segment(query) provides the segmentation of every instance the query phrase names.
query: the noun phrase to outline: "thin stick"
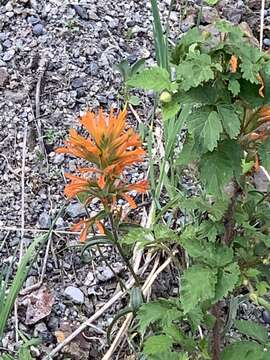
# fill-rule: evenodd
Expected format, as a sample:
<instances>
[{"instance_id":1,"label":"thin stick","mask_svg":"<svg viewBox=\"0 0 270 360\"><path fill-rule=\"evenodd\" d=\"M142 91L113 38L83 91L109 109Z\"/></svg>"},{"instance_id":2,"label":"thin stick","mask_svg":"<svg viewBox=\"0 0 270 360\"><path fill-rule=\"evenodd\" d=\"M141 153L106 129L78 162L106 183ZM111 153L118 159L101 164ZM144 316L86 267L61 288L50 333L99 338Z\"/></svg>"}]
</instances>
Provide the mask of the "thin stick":
<instances>
[{"instance_id":1,"label":"thin stick","mask_svg":"<svg viewBox=\"0 0 270 360\"><path fill-rule=\"evenodd\" d=\"M261 0L261 5L260 22L260 50L262 51L263 44L263 40L264 24L264 18L265 4L265 0Z\"/></svg>"},{"instance_id":2,"label":"thin stick","mask_svg":"<svg viewBox=\"0 0 270 360\"><path fill-rule=\"evenodd\" d=\"M75 235L80 235L80 232L71 231L63 230L53 230L52 232L56 234L60 234ZM4 226L0 226L0 231L12 231L21 232L23 228L19 227L14 227ZM24 228L23 230L24 232L37 233L46 233L49 231L44 229L40 229L34 228L35 229L29 228ZM91 234L88 235L91 236Z\"/></svg>"},{"instance_id":3,"label":"thin stick","mask_svg":"<svg viewBox=\"0 0 270 360\"><path fill-rule=\"evenodd\" d=\"M171 263L172 259L170 256L156 271L156 269L159 261L159 257L157 257L154 265L152 270L144 284L142 288L143 293L145 297L146 297L152 285L156 279L159 274ZM110 360L115 350L122 338L133 318L133 314L131 313L129 314L128 314L125 320L117 334L112 344L109 349L103 357L102 360Z\"/></svg>"}]
</instances>

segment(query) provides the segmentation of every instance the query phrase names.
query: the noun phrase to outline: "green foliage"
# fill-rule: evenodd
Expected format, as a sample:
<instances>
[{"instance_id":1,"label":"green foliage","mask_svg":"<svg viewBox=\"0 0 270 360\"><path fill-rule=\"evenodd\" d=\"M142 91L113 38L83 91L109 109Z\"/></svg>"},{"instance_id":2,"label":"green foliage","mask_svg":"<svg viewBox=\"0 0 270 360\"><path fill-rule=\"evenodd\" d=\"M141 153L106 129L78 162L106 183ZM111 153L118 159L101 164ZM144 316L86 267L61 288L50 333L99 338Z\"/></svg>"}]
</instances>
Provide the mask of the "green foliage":
<instances>
[{"instance_id":1,"label":"green foliage","mask_svg":"<svg viewBox=\"0 0 270 360\"><path fill-rule=\"evenodd\" d=\"M269 309L270 305L263 297L269 290L269 259L268 250L270 246L270 212L269 193L263 194L255 189L253 180L254 166L258 158L265 169L270 170L270 137L255 138L263 131L259 126L262 119L258 119L261 106L270 104L270 56L252 45L247 34L227 21L218 21L215 25L215 32L194 28L188 31L170 51L170 68L158 62L159 66L147 69L131 78L128 85L163 93L159 103L164 123L164 162L158 164L158 187L155 181L155 171L151 172L152 192L159 211L158 220L166 222L164 214L169 215L174 231L163 225L159 230L157 223L149 230L129 234L122 240L127 244L138 242L144 247L162 250L171 255L170 247L180 250L172 259L180 275L179 296L155 301L142 305L138 312L139 331L146 339L142 350L147 359L175 358L185 351L191 359L212 359L212 331L217 317L223 335L234 325L244 337L249 337L252 341L234 342L225 347L221 355L222 360L265 359L269 358L266 330L260 325L247 321L235 321L239 301L235 299L236 294L252 292L250 298ZM196 196L185 196L184 186L180 186L181 176L185 176L187 170L199 184ZM164 195L171 200L162 208L158 199L163 190ZM177 144L177 137L184 126L187 130L182 144ZM229 314L220 305L220 300L224 298L230 302ZM202 324L204 339L198 340L198 328ZM178 214L186 216L184 224L179 225ZM224 315L228 319L224 327L221 320ZM214 5L217 1L208 0L207 4ZM264 134L270 135L268 129Z\"/></svg>"},{"instance_id":2,"label":"green foliage","mask_svg":"<svg viewBox=\"0 0 270 360\"><path fill-rule=\"evenodd\" d=\"M252 321L246 320L236 320L235 323L235 327L243 334L255 340L256 340L262 344L267 344L268 342L268 336L266 328L259 324Z\"/></svg>"},{"instance_id":3,"label":"green foliage","mask_svg":"<svg viewBox=\"0 0 270 360\"><path fill-rule=\"evenodd\" d=\"M211 269L205 266L201 265L193 265L183 273L182 282L181 301L183 308L185 314L192 310L200 303L206 300L210 300L214 297L215 293L216 276L215 272Z\"/></svg>"},{"instance_id":4,"label":"green foliage","mask_svg":"<svg viewBox=\"0 0 270 360\"><path fill-rule=\"evenodd\" d=\"M242 341L240 342L236 342L226 347L224 351L222 352L221 356L221 360L267 360L269 357L269 352L265 352L263 346L259 345L255 342Z\"/></svg>"}]
</instances>

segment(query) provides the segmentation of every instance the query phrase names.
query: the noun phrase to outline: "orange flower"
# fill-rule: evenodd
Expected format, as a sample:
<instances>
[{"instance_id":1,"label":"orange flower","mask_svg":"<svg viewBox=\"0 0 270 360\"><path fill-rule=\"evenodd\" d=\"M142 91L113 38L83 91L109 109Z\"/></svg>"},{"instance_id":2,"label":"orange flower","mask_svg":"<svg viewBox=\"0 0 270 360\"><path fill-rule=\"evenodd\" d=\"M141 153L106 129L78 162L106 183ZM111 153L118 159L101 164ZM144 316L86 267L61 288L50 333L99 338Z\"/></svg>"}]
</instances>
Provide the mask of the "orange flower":
<instances>
[{"instance_id":1,"label":"orange flower","mask_svg":"<svg viewBox=\"0 0 270 360\"><path fill-rule=\"evenodd\" d=\"M233 74L234 73L237 71L238 63L238 58L234 55L232 55L230 59L230 70Z\"/></svg>"},{"instance_id":2,"label":"orange flower","mask_svg":"<svg viewBox=\"0 0 270 360\"><path fill-rule=\"evenodd\" d=\"M269 105L265 105L263 106L258 110L259 122L261 123L265 123L270 121L270 107Z\"/></svg>"},{"instance_id":3,"label":"orange flower","mask_svg":"<svg viewBox=\"0 0 270 360\"><path fill-rule=\"evenodd\" d=\"M122 198L126 200L132 208L136 208L135 202L128 192L133 191L144 193L148 190L148 182L144 180L133 184L129 184L124 181L123 171L127 167L143 161L145 153L143 149L139 136L130 128L126 130L126 110L121 111L116 117L112 109L108 117L106 117L100 108L98 114L88 112L80 118L80 123L86 128L90 136L86 138L78 134L75 129L70 130L70 136L64 147L57 149L57 152L70 154L85 159L96 166L85 167L78 170L79 175L64 174L71 182L65 186L65 195L70 198L74 198L80 194L84 195L86 205L90 203L93 198L99 198L103 206L105 211L112 211L118 199ZM99 230L104 232L104 228L103 224L97 222L97 218L93 218L80 221L74 225L73 229L81 229L81 241L85 241L90 226L96 223Z\"/></svg>"}]
</instances>

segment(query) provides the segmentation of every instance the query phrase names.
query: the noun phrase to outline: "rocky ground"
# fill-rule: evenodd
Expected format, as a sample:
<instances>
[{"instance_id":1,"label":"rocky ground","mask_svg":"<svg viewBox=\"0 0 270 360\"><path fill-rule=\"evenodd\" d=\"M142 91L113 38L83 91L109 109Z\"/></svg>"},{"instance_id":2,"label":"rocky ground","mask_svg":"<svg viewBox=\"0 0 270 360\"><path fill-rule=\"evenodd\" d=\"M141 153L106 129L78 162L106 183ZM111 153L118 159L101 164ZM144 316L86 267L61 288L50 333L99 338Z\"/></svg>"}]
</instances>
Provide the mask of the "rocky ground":
<instances>
[{"instance_id":1,"label":"rocky ground","mask_svg":"<svg viewBox=\"0 0 270 360\"><path fill-rule=\"evenodd\" d=\"M0 7L0 186L0 254L2 264L9 264L21 237L20 227L25 226L23 239L25 246L30 243L36 229L48 229L63 201L64 173L75 170L76 161L53 151L61 144L71 126L77 126L77 118L86 108L97 109L100 105L107 110L112 106L119 107L121 103L121 78L114 66L125 58L131 63L143 57L149 63L153 63L153 50L150 1L144 0L128 1L85 0L78 3L62 0L2 0ZM79 203L70 203L55 225L59 232L53 236L42 287L20 298L18 315L20 329L29 335L40 336L44 342L36 352L36 359L56 345L61 333L68 334L104 304L114 294L116 282L111 271L97 255L90 263L83 263L75 246L78 240L76 236L62 233L86 211ZM124 304L118 303L96 322L97 329L90 328L79 336L66 350L65 359L101 359L106 347L104 332L115 314ZM237 24L245 20L258 38L260 1L221 0L215 8L203 8L202 24L209 24L219 17L223 17ZM196 23L200 1L177 1L170 15L171 37L172 43ZM42 254L32 270L25 286L31 286L39 281L42 270L44 254ZM17 349L13 327L14 316L11 321L2 345L11 350ZM266 0L264 45L267 50L270 45L270 3ZM115 254L108 250L107 255L118 273L124 277L123 265ZM142 119L146 118L151 102L148 97L137 109ZM170 0L162 0L159 5L164 19L168 12ZM143 178L145 167L132 172L134 179ZM270 323L270 314L258 314L262 321ZM25 176L23 193L21 182L22 172ZM136 120L131 114L129 120L136 126ZM166 281L160 279L159 286L166 286ZM45 296L47 307L43 308Z\"/></svg>"}]
</instances>

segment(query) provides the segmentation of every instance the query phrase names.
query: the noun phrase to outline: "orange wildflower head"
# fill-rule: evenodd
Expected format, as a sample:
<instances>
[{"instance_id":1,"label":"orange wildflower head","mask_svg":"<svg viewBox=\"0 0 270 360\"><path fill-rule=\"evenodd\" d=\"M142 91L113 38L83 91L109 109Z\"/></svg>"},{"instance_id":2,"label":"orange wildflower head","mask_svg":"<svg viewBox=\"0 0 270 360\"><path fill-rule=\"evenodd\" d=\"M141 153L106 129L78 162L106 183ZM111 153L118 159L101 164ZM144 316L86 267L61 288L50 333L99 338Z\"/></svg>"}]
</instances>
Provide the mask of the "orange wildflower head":
<instances>
[{"instance_id":1,"label":"orange wildflower head","mask_svg":"<svg viewBox=\"0 0 270 360\"><path fill-rule=\"evenodd\" d=\"M145 154L138 134L132 129L126 127L126 110L122 111L117 115L111 110L109 116L105 115L101 108L98 113L88 112L80 118L80 122L90 135L86 138L78 134L75 129L70 130L70 135L65 144L66 146L56 150L57 152L70 154L74 156L82 158L90 162L91 166L78 169L79 175L64 174L71 182L65 186L65 195L71 199L83 193L87 205L94 198L99 198L103 206L106 211L112 211L117 199L122 198L126 200L132 208L136 208L136 203L128 193L134 191L141 193L145 193L148 188L148 184L146 180L141 181L133 184L129 184L124 181L123 172L127 167L143 161ZM82 221L75 225L75 229L82 229L81 241L85 239L89 228L93 223L92 219L88 219ZM101 230L101 224L97 226Z\"/></svg>"}]
</instances>

